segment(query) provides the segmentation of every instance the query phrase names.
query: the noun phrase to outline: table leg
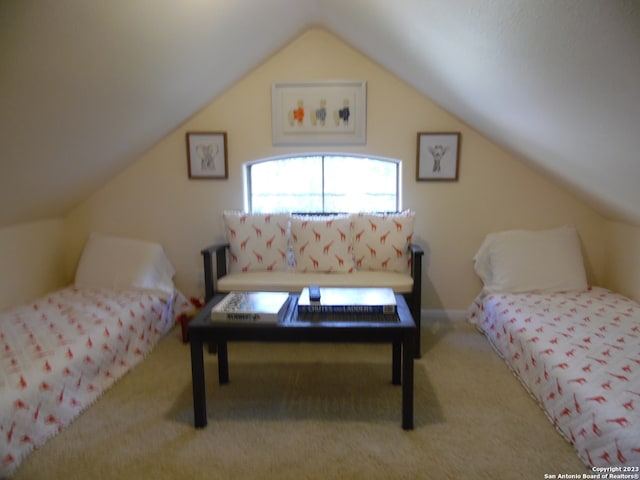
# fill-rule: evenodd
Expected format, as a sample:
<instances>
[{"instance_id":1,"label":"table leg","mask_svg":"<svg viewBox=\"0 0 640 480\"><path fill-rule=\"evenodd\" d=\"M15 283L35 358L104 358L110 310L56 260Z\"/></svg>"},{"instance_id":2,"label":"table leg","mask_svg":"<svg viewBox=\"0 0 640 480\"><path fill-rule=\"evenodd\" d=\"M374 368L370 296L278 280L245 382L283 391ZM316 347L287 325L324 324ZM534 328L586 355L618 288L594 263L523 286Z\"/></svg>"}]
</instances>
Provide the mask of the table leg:
<instances>
[{"instance_id":1,"label":"table leg","mask_svg":"<svg viewBox=\"0 0 640 480\"><path fill-rule=\"evenodd\" d=\"M402 357L401 359L402 346L401 342L393 342L392 347L392 385L401 385L401 365Z\"/></svg>"},{"instance_id":2,"label":"table leg","mask_svg":"<svg viewBox=\"0 0 640 480\"><path fill-rule=\"evenodd\" d=\"M414 387L413 389L414 377L414 350L415 340L413 335L405 337L402 346L403 352L402 381L402 428L406 430L414 429L413 419Z\"/></svg>"},{"instance_id":3,"label":"table leg","mask_svg":"<svg viewBox=\"0 0 640 480\"><path fill-rule=\"evenodd\" d=\"M192 375L193 401L194 417L194 423L196 428L201 428L205 427L207 423L206 404L205 382L204 377L203 346L202 342L190 339Z\"/></svg>"},{"instance_id":4,"label":"table leg","mask_svg":"<svg viewBox=\"0 0 640 480\"><path fill-rule=\"evenodd\" d=\"M224 340L217 343L218 364L218 368L219 384L225 384L229 383L228 358L227 344Z\"/></svg>"}]
</instances>

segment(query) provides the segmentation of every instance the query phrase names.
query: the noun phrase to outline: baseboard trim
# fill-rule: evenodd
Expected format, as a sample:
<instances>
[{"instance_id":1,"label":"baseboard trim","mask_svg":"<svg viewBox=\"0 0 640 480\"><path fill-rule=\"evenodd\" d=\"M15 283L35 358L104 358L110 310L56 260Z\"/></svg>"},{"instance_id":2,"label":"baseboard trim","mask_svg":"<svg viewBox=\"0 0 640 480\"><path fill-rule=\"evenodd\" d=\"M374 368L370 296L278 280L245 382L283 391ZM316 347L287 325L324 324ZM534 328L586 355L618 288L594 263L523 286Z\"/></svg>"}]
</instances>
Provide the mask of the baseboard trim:
<instances>
[{"instance_id":1,"label":"baseboard trim","mask_svg":"<svg viewBox=\"0 0 640 480\"><path fill-rule=\"evenodd\" d=\"M468 310L448 309L449 310L438 309L422 309L421 312L422 325L437 322L466 322L468 315Z\"/></svg>"}]
</instances>

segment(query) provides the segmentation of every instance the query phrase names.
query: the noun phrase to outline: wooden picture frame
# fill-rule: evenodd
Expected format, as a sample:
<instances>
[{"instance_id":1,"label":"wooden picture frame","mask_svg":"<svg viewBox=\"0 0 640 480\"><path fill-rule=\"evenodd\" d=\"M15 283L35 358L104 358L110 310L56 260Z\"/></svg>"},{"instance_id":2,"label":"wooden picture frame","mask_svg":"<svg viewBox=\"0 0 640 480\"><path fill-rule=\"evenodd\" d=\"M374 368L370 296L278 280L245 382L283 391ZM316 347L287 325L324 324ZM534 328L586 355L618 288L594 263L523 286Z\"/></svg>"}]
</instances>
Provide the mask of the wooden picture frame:
<instances>
[{"instance_id":1,"label":"wooden picture frame","mask_svg":"<svg viewBox=\"0 0 640 480\"><path fill-rule=\"evenodd\" d=\"M354 80L339 80L337 81L290 82L277 82L272 84L272 145L366 145L366 82Z\"/></svg>"},{"instance_id":2,"label":"wooden picture frame","mask_svg":"<svg viewBox=\"0 0 640 480\"><path fill-rule=\"evenodd\" d=\"M417 135L417 154L416 177L417 181L457 181L459 176L460 138L461 136L459 132L438 132L434 133L426 132L419 132Z\"/></svg>"},{"instance_id":3,"label":"wooden picture frame","mask_svg":"<svg viewBox=\"0 0 640 480\"><path fill-rule=\"evenodd\" d=\"M226 132L186 132L187 155L189 178L194 179L228 179L228 166L227 141Z\"/></svg>"}]
</instances>

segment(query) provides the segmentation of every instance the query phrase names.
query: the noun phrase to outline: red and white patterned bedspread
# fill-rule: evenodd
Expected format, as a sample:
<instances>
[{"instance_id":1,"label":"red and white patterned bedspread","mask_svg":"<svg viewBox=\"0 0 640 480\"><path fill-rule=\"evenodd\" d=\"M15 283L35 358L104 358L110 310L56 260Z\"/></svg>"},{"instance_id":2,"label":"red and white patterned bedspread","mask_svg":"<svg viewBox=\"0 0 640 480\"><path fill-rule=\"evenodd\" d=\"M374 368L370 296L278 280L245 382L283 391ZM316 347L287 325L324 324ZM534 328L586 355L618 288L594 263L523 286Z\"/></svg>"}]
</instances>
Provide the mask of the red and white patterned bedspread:
<instances>
[{"instance_id":1,"label":"red and white patterned bedspread","mask_svg":"<svg viewBox=\"0 0 640 480\"><path fill-rule=\"evenodd\" d=\"M494 347L544 410L552 423L572 443L583 462L589 466L640 466L640 304L606 289L595 287L587 291L573 294L495 294L477 298L470 309L470 321L483 331Z\"/></svg>"},{"instance_id":2,"label":"red and white patterned bedspread","mask_svg":"<svg viewBox=\"0 0 640 480\"><path fill-rule=\"evenodd\" d=\"M118 379L146 356L157 342L174 324L173 299L164 299L157 295L141 290L112 291L108 290L80 290L70 287L43 297L28 305L20 306L0 315L0 477L9 477L28 453L57 433L93 402Z\"/></svg>"}]
</instances>

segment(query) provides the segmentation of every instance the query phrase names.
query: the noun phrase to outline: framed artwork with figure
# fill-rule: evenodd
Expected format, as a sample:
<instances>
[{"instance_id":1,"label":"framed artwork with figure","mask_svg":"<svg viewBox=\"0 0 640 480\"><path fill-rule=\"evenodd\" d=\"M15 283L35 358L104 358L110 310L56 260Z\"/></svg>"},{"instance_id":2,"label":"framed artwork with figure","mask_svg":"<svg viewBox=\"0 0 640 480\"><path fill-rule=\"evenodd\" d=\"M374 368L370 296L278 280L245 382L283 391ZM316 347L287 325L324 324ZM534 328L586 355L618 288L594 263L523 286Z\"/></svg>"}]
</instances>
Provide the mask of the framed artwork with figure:
<instances>
[{"instance_id":1,"label":"framed artwork with figure","mask_svg":"<svg viewBox=\"0 0 640 480\"><path fill-rule=\"evenodd\" d=\"M226 140L226 132L187 132L186 137L189 178L202 179L228 179L227 141Z\"/></svg>"},{"instance_id":2,"label":"framed artwork with figure","mask_svg":"<svg viewBox=\"0 0 640 480\"><path fill-rule=\"evenodd\" d=\"M417 139L417 162L416 177L418 181L457 181L459 174L460 138L460 132L445 132L435 133L419 132Z\"/></svg>"}]
</instances>

